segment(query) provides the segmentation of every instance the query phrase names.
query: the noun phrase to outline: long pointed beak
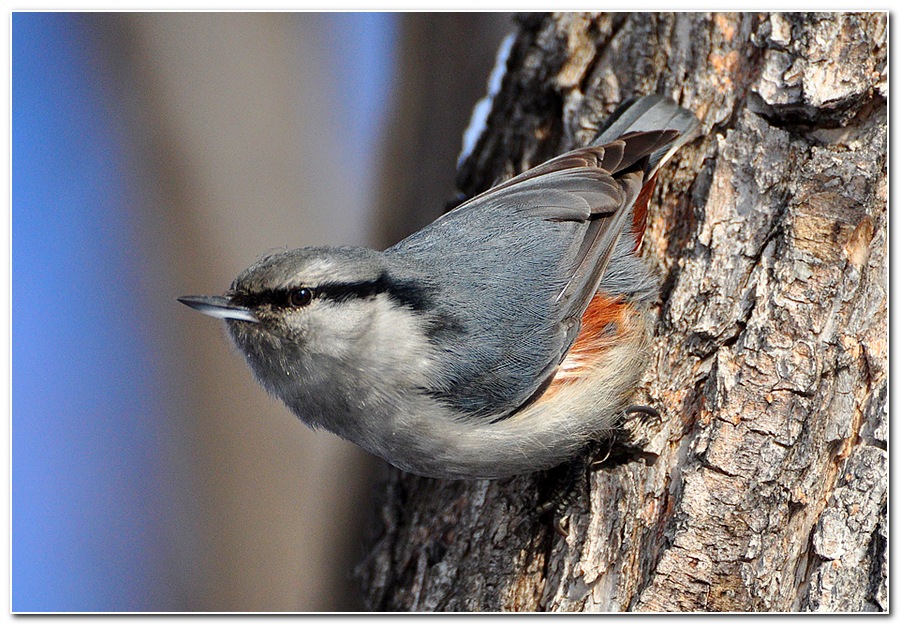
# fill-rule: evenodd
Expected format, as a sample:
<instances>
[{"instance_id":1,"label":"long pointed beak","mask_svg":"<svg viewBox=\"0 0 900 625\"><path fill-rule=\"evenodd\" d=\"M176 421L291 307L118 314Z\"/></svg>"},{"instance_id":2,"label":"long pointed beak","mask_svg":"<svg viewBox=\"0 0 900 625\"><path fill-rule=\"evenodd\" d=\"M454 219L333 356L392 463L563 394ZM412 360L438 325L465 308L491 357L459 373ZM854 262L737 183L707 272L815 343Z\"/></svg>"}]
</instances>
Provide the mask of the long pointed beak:
<instances>
[{"instance_id":1,"label":"long pointed beak","mask_svg":"<svg viewBox=\"0 0 900 625\"><path fill-rule=\"evenodd\" d=\"M228 298L221 296L184 296L176 298L178 301L197 311L215 318L238 320L256 323L260 322L250 309L232 303Z\"/></svg>"}]
</instances>

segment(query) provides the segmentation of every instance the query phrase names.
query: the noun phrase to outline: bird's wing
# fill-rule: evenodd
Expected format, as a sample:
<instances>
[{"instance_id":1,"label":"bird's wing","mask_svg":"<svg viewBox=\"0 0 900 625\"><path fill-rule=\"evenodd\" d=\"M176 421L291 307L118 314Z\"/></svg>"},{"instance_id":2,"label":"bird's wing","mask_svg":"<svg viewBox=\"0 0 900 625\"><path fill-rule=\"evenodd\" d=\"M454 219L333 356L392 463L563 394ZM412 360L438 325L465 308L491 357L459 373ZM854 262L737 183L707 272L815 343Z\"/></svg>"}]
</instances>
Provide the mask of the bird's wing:
<instances>
[{"instance_id":1,"label":"bird's wing","mask_svg":"<svg viewBox=\"0 0 900 625\"><path fill-rule=\"evenodd\" d=\"M441 337L444 370L430 392L472 418L503 418L525 404L552 376L577 337L583 315L600 282L621 236L630 229L633 203L656 168L651 165L681 134L675 129L629 132L614 140L569 152L508 180L471 199L387 251L405 259L439 285L440 298L433 304L444 318L454 317L458 335Z\"/></svg>"},{"instance_id":2,"label":"bird's wing","mask_svg":"<svg viewBox=\"0 0 900 625\"><path fill-rule=\"evenodd\" d=\"M444 319L456 317L452 326L462 329L459 337L442 336L444 370L432 393L472 418L498 418L510 413L527 401L562 361L580 331L581 318L602 277L621 234L630 226L631 208L644 180L644 170L634 164L661 142L677 134L673 132L645 133L628 138L606 145L577 150L539 166L472 199L386 252L418 263L439 287L434 313Z\"/></svg>"}]
</instances>

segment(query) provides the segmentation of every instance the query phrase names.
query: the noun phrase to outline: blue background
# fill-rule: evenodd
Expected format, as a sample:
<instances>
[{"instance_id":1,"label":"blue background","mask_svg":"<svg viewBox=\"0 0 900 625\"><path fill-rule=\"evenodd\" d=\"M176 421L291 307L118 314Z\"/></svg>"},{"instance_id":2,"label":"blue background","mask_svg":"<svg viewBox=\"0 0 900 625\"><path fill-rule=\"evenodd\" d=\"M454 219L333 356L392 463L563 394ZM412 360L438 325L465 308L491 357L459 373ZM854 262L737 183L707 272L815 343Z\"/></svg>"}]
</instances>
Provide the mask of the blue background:
<instances>
[{"instance_id":1,"label":"blue background","mask_svg":"<svg viewBox=\"0 0 900 625\"><path fill-rule=\"evenodd\" d=\"M158 530L167 515L165 485L171 468L159 463L173 418L156 399L162 394L159 356L142 311L153 304L142 296L140 263L132 251L140 234L127 207L131 192L120 126L100 90L98 70L91 62L91 40L79 14L14 13L12 17L12 605L13 611L184 610L159 545L165 539ZM341 105L355 109L342 140L363 142L362 155L376 142L378 125L385 113L395 22L392 14L336 14L328 17L329 39L354 43L335 52L345 79Z\"/></svg>"}]
</instances>

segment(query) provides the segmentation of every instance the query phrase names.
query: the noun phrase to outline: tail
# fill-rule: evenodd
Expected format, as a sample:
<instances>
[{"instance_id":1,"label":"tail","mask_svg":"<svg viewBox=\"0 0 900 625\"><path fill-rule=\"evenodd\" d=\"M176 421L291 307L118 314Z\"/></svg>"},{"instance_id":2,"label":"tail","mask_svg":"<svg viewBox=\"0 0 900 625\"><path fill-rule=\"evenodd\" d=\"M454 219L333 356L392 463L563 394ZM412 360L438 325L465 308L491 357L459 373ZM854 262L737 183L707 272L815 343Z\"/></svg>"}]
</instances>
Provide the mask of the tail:
<instances>
[{"instance_id":1,"label":"tail","mask_svg":"<svg viewBox=\"0 0 900 625\"><path fill-rule=\"evenodd\" d=\"M632 230L634 241L633 252L640 247L646 225L648 205L654 189L658 171L678 149L695 138L699 131L700 123L693 113L683 108L667 97L654 94L626 101L619 106L605 123L599 134L591 145L602 145L643 132L658 132L662 130L673 130L678 133L677 137L649 155L645 163L646 171L642 188L633 206L632 221Z\"/></svg>"},{"instance_id":2,"label":"tail","mask_svg":"<svg viewBox=\"0 0 900 625\"><path fill-rule=\"evenodd\" d=\"M607 120L592 145L602 145L613 141L629 133L646 131L675 130L679 133L678 138L650 156L648 177L655 175L656 171L681 147L695 138L699 131L700 123L693 113L683 108L667 97L655 94L629 100L621 104Z\"/></svg>"}]
</instances>

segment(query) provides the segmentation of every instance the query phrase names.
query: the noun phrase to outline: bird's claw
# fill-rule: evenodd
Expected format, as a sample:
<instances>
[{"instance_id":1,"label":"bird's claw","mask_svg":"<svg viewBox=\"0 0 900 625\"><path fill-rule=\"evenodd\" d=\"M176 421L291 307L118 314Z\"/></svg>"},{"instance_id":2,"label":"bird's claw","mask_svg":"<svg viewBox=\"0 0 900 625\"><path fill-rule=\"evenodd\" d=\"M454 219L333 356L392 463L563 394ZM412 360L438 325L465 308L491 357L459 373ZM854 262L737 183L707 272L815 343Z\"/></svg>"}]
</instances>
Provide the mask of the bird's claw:
<instances>
[{"instance_id":1,"label":"bird's claw","mask_svg":"<svg viewBox=\"0 0 900 625\"><path fill-rule=\"evenodd\" d=\"M628 415L636 414L637 413L646 415L658 420L661 418L660 413L655 409L649 406L644 405L632 404L624 409L624 413Z\"/></svg>"}]
</instances>

